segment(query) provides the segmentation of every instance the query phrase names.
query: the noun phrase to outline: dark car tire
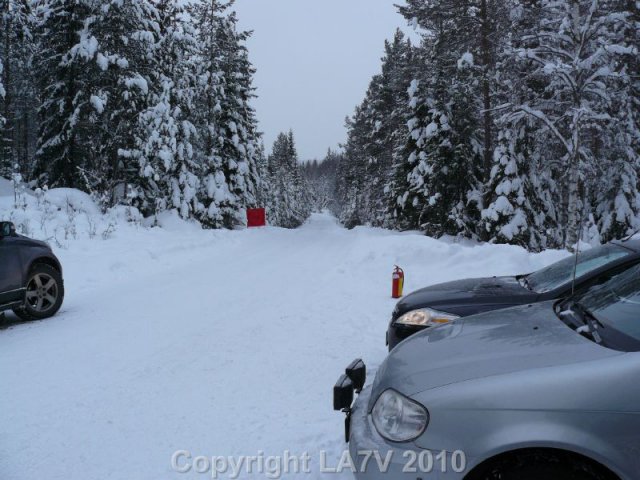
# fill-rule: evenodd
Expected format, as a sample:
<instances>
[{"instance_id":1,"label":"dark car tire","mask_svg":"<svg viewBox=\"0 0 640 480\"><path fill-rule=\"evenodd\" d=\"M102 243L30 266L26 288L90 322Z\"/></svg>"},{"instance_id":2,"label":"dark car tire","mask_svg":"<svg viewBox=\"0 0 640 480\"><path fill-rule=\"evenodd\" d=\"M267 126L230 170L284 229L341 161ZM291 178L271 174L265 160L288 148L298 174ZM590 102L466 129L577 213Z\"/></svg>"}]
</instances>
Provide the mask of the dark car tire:
<instances>
[{"instance_id":1,"label":"dark car tire","mask_svg":"<svg viewBox=\"0 0 640 480\"><path fill-rule=\"evenodd\" d=\"M27 290L25 296L25 301L22 306L14 309L14 312L17 316L26 321L38 320L51 317L57 313L61 306L64 298L64 288L62 276L59 271L47 264L36 264L29 273L26 285Z\"/></svg>"},{"instance_id":2,"label":"dark car tire","mask_svg":"<svg viewBox=\"0 0 640 480\"><path fill-rule=\"evenodd\" d=\"M471 478L475 480L595 480L613 480L615 477L597 465L589 463L578 458L574 458L559 454L544 452L532 452L529 453L511 456L496 464L481 474Z\"/></svg>"}]
</instances>

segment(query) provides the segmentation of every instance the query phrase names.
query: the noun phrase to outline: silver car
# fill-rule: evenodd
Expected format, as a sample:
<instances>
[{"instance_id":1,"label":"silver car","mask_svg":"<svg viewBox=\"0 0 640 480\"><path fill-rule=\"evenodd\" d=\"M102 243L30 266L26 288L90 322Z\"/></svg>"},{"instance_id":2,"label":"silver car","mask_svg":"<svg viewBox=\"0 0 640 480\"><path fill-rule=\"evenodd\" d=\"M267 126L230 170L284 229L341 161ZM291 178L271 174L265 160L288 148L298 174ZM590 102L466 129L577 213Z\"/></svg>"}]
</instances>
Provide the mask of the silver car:
<instances>
[{"instance_id":1,"label":"silver car","mask_svg":"<svg viewBox=\"0 0 640 480\"><path fill-rule=\"evenodd\" d=\"M367 371L361 361L352 364L334 387L334 409L347 412L347 436L354 474L360 479L553 480L631 480L640 479L640 265L612 275L581 296L562 301L540 303L468 317L415 335L399 345L381 365L372 385L363 390L352 407L353 392L362 389Z\"/></svg>"}]
</instances>

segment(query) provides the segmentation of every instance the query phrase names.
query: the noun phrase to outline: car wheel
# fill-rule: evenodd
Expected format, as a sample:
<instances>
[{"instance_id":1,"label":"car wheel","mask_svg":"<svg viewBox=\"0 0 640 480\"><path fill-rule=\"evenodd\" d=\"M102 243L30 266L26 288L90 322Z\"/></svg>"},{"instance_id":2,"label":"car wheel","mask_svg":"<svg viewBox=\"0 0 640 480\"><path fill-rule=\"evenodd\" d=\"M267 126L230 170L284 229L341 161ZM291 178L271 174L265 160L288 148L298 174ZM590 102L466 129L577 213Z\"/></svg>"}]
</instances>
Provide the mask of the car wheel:
<instances>
[{"instance_id":1,"label":"car wheel","mask_svg":"<svg viewBox=\"0 0 640 480\"><path fill-rule=\"evenodd\" d=\"M560 454L541 452L533 452L512 456L500 462L481 475L472 477L476 480L597 480L612 480L612 476L597 466L580 459Z\"/></svg>"},{"instance_id":2,"label":"car wheel","mask_svg":"<svg viewBox=\"0 0 640 480\"><path fill-rule=\"evenodd\" d=\"M30 271L26 287L25 303L21 307L14 309L14 313L24 320L35 320L48 318L54 315L61 307L64 296L64 288L61 274L54 268L45 264L38 264Z\"/></svg>"}]
</instances>

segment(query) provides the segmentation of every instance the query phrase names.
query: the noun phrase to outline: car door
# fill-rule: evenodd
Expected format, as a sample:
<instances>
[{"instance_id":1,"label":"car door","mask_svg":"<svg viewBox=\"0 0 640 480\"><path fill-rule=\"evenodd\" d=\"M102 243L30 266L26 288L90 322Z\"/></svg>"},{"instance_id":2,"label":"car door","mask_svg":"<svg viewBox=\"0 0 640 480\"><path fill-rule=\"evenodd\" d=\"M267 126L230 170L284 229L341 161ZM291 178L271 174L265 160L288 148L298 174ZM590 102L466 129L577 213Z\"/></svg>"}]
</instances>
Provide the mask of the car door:
<instances>
[{"instance_id":1,"label":"car door","mask_svg":"<svg viewBox=\"0 0 640 480\"><path fill-rule=\"evenodd\" d=\"M17 301L21 300L24 294L22 282L22 271L17 237L0 237L0 306Z\"/></svg>"}]
</instances>

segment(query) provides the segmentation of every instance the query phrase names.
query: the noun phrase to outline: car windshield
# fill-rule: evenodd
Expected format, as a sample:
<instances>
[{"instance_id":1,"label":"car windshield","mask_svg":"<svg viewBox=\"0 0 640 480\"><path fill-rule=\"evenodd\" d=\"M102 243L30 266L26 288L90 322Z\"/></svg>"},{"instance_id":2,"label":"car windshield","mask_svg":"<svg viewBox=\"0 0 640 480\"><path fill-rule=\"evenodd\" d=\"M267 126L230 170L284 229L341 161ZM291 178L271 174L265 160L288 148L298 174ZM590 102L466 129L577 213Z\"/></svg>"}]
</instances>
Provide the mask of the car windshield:
<instances>
[{"instance_id":1,"label":"car windshield","mask_svg":"<svg viewBox=\"0 0 640 480\"><path fill-rule=\"evenodd\" d=\"M607 282L592 288L579 299L581 305L602 324L605 328L610 327L624 335L640 342L640 265L636 265L615 276Z\"/></svg>"},{"instance_id":2,"label":"car windshield","mask_svg":"<svg viewBox=\"0 0 640 480\"><path fill-rule=\"evenodd\" d=\"M570 284L573 278L573 271L575 263L575 257L571 256L553 264L527 276L526 281L529 288L539 293L544 293L566 285ZM613 261L631 255L631 251L617 245L611 244L607 244L579 253L576 271L576 280L585 275Z\"/></svg>"}]
</instances>

